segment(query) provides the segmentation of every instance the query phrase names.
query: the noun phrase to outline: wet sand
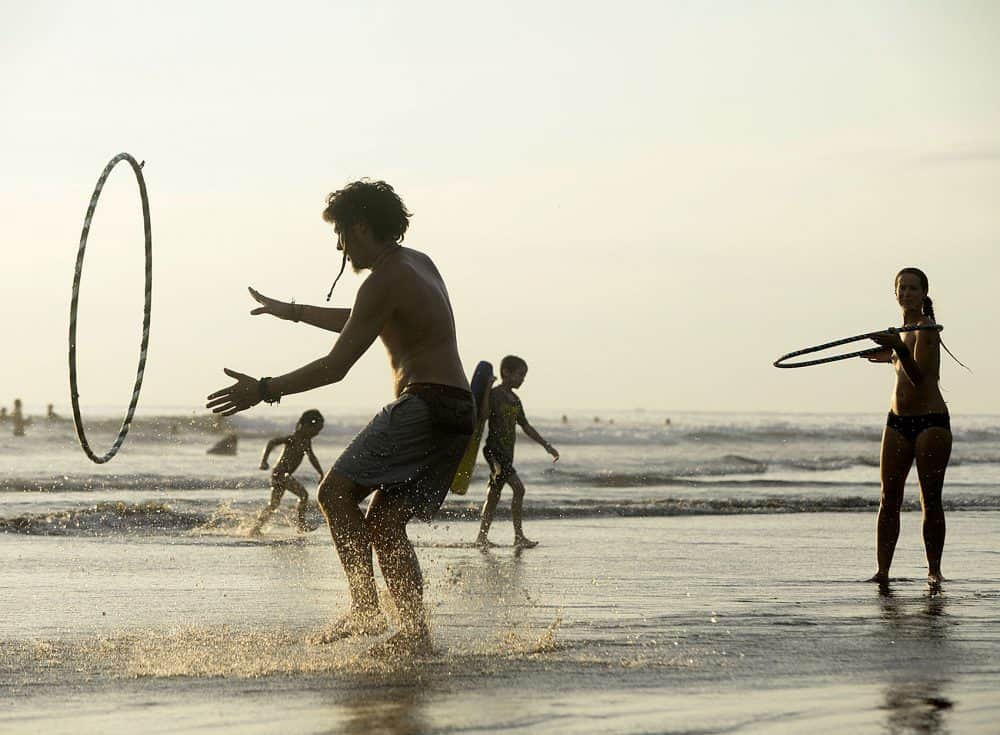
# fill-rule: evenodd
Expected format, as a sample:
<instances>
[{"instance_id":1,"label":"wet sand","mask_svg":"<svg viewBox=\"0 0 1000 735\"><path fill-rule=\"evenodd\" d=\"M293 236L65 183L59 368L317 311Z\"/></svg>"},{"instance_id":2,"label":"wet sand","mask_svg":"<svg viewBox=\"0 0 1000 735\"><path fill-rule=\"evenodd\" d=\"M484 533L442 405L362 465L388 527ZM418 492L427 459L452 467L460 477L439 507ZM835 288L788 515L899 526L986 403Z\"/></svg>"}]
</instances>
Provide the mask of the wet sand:
<instances>
[{"instance_id":1,"label":"wet sand","mask_svg":"<svg viewBox=\"0 0 1000 735\"><path fill-rule=\"evenodd\" d=\"M410 526L424 568L437 652L426 660L374 662L365 654L371 639L311 647L303 641L346 606L346 583L324 530L300 538L279 528L259 541L218 533L89 537L0 534L0 643L0 730L7 732L336 732L359 733L510 732L611 733L632 732L993 733L1000 710L1000 632L995 623L1000 590L1000 533L993 512L951 513L944 568L949 580L936 595L925 584L918 514L906 513L889 591L861 581L871 573L872 515L828 513L531 521L525 531L542 545L520 553L506 545L483 554L470 546L477 528L469 522ZM510 524L500 521L491 538L509 544Z\"/></svg>"}]
</instances>

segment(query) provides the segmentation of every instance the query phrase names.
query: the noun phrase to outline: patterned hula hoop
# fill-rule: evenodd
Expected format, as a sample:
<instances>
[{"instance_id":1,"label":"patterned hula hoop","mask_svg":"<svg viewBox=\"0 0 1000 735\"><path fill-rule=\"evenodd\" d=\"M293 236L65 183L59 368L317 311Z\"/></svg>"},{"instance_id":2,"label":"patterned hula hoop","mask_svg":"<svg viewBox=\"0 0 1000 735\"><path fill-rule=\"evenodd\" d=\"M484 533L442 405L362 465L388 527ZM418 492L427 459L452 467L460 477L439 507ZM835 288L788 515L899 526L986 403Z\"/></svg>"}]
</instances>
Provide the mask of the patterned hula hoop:
<instances>
[{"instance_id":1,"label":"patterned hula hoop","mask_svg":"<svg viewBox=\"0 0 1000 735\"><path fill-rule=\"evenodd\" d=\"M862 334L791 352L781 356L772 364L778 368L797 368L810 366L875 354L884 348L878 347L816 359L787 364L782 364L787 360L800 356L817 352L852 342L868 339L875 335L886 332L893 333L928 330L942 331L943 326L938 324L903 327L890 327L884 330Z\"/></svg>"},{"instance_id":2,"label":"patterned hula hoop","mask_svg":"<svg viewBox=\"0 0 1000 735\"><path fill-rule=\"evenodd\" d=\"M85 216L75 267L70 310L69 343L69 366L71 398L75 428L82 449L93 462L99 464L107 462L114 457L122 445L132 422L140 393L146 362L151 311L152 265L152 252L150 214L146 187L142 172L143 162L139 163L129 153L120 153L110 160L99 177ZM116 438L106 454L99 456L94 453L87 440L79 403L76 356L76 332L79 291L88 236L93 216L104 185L113 168L121 161L128 161L134 173L139 187L144 224L145 252L145 296L142 334L137 373L129 406Z\"/></svg>"}]
</instances>

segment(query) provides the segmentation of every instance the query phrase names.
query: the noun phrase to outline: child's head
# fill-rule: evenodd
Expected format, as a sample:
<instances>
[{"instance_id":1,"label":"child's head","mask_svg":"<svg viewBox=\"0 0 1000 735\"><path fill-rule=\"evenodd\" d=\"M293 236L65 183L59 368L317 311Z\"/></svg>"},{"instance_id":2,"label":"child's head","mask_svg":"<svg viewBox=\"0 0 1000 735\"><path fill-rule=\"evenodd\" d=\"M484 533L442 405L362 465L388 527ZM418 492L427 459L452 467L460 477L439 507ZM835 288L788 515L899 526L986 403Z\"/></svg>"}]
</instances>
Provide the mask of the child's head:
<instances>
[{"instance_id":1,"label":"child's head","mask_svg":"<svg viewBox=\"0 0 1000 735\"><path fill-rule=\"evenodd\" d=\"M300 418L296 426L296 432L304 434L310 437L316 436L322 429L324 425L324 419L321 413L315 409L311 409L304 412Z\"/></svg>"},{"instance_id":2,"label":"child's head","mask_svg":"<svg viewBox=\"0 0 1000 735\"><path fill-rule=\"evenodd\" d=\"M527 363L520 357L513 355L507 355L501 360L500 367L500 373L501 379L504 384L514 388L520 387L524 380L528 369Z\"/></svg>"}]
</instances>

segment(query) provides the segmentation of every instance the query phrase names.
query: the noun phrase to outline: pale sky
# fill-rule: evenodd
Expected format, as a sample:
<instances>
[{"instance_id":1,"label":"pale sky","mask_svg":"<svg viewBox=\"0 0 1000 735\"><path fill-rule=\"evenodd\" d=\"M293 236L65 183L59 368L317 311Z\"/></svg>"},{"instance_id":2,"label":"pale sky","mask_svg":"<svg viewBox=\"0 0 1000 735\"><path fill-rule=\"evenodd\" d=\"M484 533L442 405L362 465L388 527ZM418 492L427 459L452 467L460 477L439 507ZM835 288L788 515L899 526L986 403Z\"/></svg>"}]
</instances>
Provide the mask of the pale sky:
<instances>
[{"instance_id":1,"label":"pale sky","mask_svg":"<svg viewBox=\"0 0 1000 735\"><path fill-rule=\"evenodd\" d=\"M454 303L464 366L516 352L531 366L521 396L535 415L611 410L881 412L889 406L890 371L858 361L787 372L770 367L780 353L899 322L891 281L899 267L914 265L927 271L945 341L974 373L944 358L942 384L953 413L1000 413L1000 342L994 337L1000 270L1000 4L989 2L377 2L0 2L0 205L2 249L0 404L20 396L32 414L51 402L68 415L67 328L73 269L84 213L97 177L110 157L125 150L144 160L152 211L154 271L151 342L141 405L201 409L206 394L228 383L223 366L260 376L285 373L327 352L335 335L264 317L251 318L247 284L278 298L321 304L339 264L331 227L320 219L326 194L363 175L390 181L414 213L406 244L429 253L445 276ZM127 405L137 360L142 294L141 223L135 185L123 165L106 186L90 237L80 312L80 387L85 407ZM376 344L342 384L283 401L282 407L317 406L330 415L373 411L392 396L384 350ZM348 306L361 279L348 271L335 292L334 305Z\"/></svg>"}]
</instances>

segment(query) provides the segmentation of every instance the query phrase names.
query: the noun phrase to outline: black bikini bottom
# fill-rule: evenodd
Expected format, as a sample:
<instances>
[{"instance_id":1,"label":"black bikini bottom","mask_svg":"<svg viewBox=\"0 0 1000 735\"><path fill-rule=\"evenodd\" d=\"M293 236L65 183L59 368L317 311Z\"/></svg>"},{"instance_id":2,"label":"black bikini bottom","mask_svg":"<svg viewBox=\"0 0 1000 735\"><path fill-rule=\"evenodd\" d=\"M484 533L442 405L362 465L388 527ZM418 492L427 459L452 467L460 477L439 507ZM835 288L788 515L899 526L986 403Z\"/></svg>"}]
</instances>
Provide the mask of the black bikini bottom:
<instances>
[{"instance_id":1,"label":"black bikini bottom","mask_svg":"<svg viewBox=\"0 0 1000 735\"><path fill-rule=\"evenodd\" d=\"M910 441L915 442L918 436L926 429L938 427L950 430L950 418L948 412L900 416L890 411L887 417L886 425L894 429Z\"/></svg>"}]
</instances>

